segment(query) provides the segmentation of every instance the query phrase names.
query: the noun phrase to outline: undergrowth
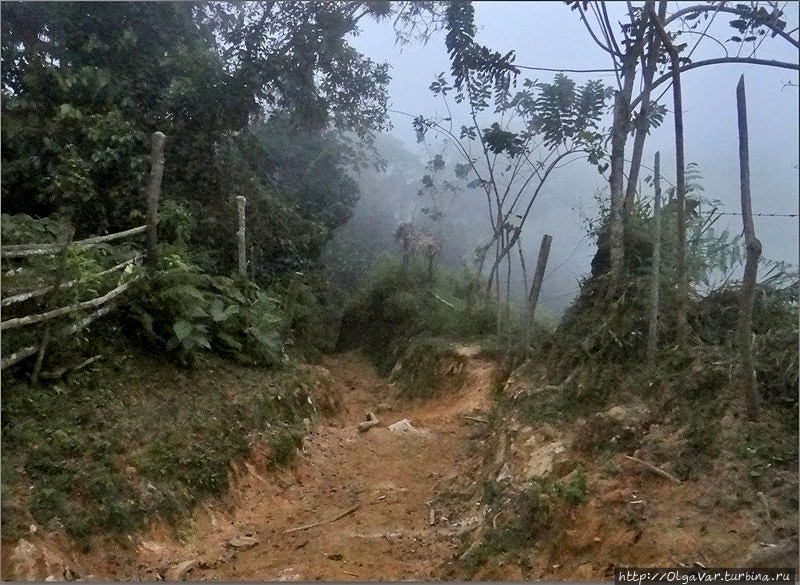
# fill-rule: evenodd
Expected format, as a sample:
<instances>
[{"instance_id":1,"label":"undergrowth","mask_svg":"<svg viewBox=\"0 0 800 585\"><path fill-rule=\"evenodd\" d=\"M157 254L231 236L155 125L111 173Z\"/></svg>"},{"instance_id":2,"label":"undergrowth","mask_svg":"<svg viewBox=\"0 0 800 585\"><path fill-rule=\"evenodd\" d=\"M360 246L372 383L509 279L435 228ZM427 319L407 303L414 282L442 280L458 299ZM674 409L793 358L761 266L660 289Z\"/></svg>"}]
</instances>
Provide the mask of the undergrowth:
<instances>
[{"instance_id":1,"label":"undergrowth","mask_svg":"<svg viewBox=\"0 0 800 585\"><path fill-rule=\"evenodd\" d=\"M83 371L53 385L33 387L18 381L4 385L2 406L3 536L8 539L23 534L31 520L50 529L62 530L86 544L93 535L104 533L123 535L143 525L147 518L181 519L202 499L223 493L228 487L231 460L247 455L255 441L264 440L271 446L266 465L282 466L292 460L304 431L303 418L314 418L317 406L311 397L314 377L304 368L288 367L269 373L229 365L219 358L207 358L202 366L188 372L157 357L107 341L113 355L100 372Z\"/></svg>"}]
</instances>

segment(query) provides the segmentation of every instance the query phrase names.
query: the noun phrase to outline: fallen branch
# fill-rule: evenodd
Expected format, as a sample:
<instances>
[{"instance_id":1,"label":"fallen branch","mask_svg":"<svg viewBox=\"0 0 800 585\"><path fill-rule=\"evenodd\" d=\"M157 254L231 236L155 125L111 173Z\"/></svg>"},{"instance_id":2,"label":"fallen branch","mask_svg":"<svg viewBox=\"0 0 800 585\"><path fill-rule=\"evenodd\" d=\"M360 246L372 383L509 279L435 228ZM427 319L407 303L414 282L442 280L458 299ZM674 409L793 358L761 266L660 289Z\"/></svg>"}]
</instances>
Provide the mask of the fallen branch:
<instances>
[{"instance_id":1,"label":"fallen branch","mask_svg":"<svg viewBox=\"0 0 800 585\"><path fill-rule=\"evenodd\" d=\"M316 527L324 525L333 523L341 519L354 513L360 506L360 504L356 504L356 505L335 517L331 519L302 526L290 529L285 530L281 533L286 534L301 531L307 530Z\"/></svg>"},{"instance_id":2,"label":"fallen branch","mask_svg":"<svg viewBox=\"0 0 800 585\"><path fill-rule=\"evenodd\" d=\"M637 458L631 456L625 455L624 457L629 460L641 465L653 473L671 481L676 484L680 484L681 482L678 478L667 472L650 463Z\"/></svg>"},{"instance_id":3,"label":"fallen branch","mask_svg":"<svg viewBox=\"0 0 800 585\"><path fill-rule=\"evenodd\" d=\"M358 424L358 432L365 432L371 428L379 425L380 421L379 420L374 413L370 412L367 415L367 420L363 421Z\"/></svg>"},{"instance_id":4,"label":"fallen branch","mask_svg":"<svg viewBox=\"0 0 800 585\"><path fill-rule=\"evenodd\" d=\"M466 415L461 415L464 419L476 422L483 424L489 424L489 421L485 419L479 417L475 417Z\"/></svg>"},{"instance_id":5,"label":"fallen branch","mask_svg":"<svg viewBox=\"0 0 800 585\"><path fill-rule=\"evenodd\" d=\"M76 372L88 366L102 358L102 353L85 360L73 368L65 367L60 368L51 372L41 372L40 377L43 379L59 379L65 375L69 371Z\"/></svg>"},{"instance_id":6,"label":"fallen branch","mask_svg":"<svg viewBox=\"0 0 800 585\"><path fill-rule=\"evenodd\" d=\"M455 306L432 291L428 291L434 298L450 308L455 310L456 308Z\"/></svg>"}]
</instances>

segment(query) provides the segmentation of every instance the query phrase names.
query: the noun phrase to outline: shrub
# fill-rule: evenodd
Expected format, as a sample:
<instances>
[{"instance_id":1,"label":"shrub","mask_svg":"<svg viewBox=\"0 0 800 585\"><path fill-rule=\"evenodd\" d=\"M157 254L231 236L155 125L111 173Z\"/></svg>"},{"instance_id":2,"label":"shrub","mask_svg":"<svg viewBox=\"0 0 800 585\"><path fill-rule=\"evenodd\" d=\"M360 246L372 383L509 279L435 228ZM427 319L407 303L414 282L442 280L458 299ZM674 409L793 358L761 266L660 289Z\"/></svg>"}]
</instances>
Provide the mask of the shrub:
<instances>
[{"instance_id":1,"label":"shrub","mask_svg":"<svg viewBox=\"0 0 800 585\"><path fill-rule=\"evenodd\" d=\"M452 275L440 275L432 286L426 282L425 267L420 263L411 263L406 270L397 259L385 255L379 261L370 281L344 308L337 345L340 350L363 348L383 372L388 372L407 347L410 339L417 336L448 338L472 338L488 334L494 329L494 317L491 308L470 308L454 294L456 281Z\"/></svg>"},{"instance_id":2,"label":"shrub","mask_svg":"<svg viewBox=\"0 0 800 585\"><path fill-rule=\"evenodd\" d=\"M147 339L174 353L182 364L191 365L196 358L198 351L214 349L249 364L276 365L283 360L283 349L279 330L283 314L279 302L253 283L242 278L212 277L174 254L165 257L159 270L142 279L130 311Z\"/></svg>"}]
</instances>

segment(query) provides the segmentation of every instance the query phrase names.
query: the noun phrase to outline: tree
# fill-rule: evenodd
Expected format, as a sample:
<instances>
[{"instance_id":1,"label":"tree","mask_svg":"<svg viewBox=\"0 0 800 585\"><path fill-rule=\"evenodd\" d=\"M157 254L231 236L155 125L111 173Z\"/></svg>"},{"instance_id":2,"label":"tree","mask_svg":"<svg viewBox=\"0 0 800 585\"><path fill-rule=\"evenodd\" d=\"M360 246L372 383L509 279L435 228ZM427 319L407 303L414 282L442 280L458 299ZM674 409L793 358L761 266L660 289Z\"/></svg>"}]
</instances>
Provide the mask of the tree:
<instances>
[{"instance_id":1,"label":"tree","mask_svg":"<svg viewBox=\"0 0 800 585\"><path fill-rule=\"evenodd\" d=\"M364 2L297 3L289 2L184 4L182 3L100 3L2 4L3 161L2 192L4 211L42 216L66 212L76 225L78 235L123 229L141 219L142 197L140 192L147 171L148 135L158 129L167 135L163 225L185 232L193 223L190 245L205 267L221 272L233 267L234 198L241 193L272 214L267 220L252 214L251 241L261 243L264 265L289 267L311 262L332 230L346 220L357 193L345 170L376 162L369 149L374 133L386 127L388 68L359 54L346 40L363 18L395 18L398 30L408 39L436 26L439 7L433 3L399 4ZM289 168L300 172L297 176L280 171ZM284 220L283 230L271 230Z\"/></svg>"},{"instance_id":2,"label":"tree","mask_svg":"<svg viewBox=\"0 0 800 585\"><path fill-rule=\"evenodd\" d=\"M451 57L452 84L443 73L429 86L432 92L444 100L449 116L441 119L418 117L413 122L420 142L429 130L445 137L455 148L462 161L454 167L455 177L470 177L472 181L469 186L481 189L486 199L488 217L492 232L491 240L480 249L478 261L478 275L482 274L488 253L494 248L494 258L490 261L485 289L488 298L494 286L499 300L501 263L506 261L506 282L510 279L512 250L520 246L520 237L535 202L551 173L574 160L585 158L602 168L603 152L598 124L605 106L606 88L598 81L590 81L579 87L563 74L556 75L552 83L523 79L521 91L512 91L512 80L516 86L518 70L513 67L513 52L501 56L475 44L472 6L466 3L452 3L447 10L448 24L447 46ZM448 96L452 92L456 104L463 104L467 121L456 131ZM491 114L495 119L490 123L487 119Z\"/></svg>"},{"instance_id":3,"label":"tree","mask_svg":"<svg viewBox=\"0 0 800 585\"><path fill-rule=\"evenodd\" d=\"M622 39L618 42L612 28L604 2L591 2L587 0L569 0L572 9L578 11L582 21L597 44L611 56L618 81L610 139L611 147L609 180L611 213L609 247L612 279L611 294L622 285L626 274L625 257L626 227L639 175L645 139L651 128L663 119L664 109L651 99L652 92L664 82L679 83L680 74L700 67L723 63L753 64L794 69L800 69L798 64L756 58L755 54L765 36L778 37L800 49L800 42L791 35L799 31L786 32L786 21L782 19L783 13L774 2L729 5L723 1L684 7L668 15L666 0L660 0L656 11L654 0L648 0L640 7L629 6L629 22L621 26ZM736 16L729 24L739 33L727 40L738 44L753 43L753 48L749 56L725 56L692 61L691 56L702 40L712 39L725 48L722 43L707 33L715 18L721 14ZM678 208L679 234L678 251L680 257L678 319L680 339L685 340L688 297L688 261L684 227L686 216L683 189L678 185ZM679 184L684 170L682 128L680 117L680 88L674 90L676 113L676 152ZM625 185L625 147L629 131L634 135L633 151ZM688 43L676 44L677 36L695 34L700 37L687 53ZM634 98L633 89L639 64L641 73L642 91ZM596 27L590 25L587 16L590 4L595 17ZM654 79L656 73L668 63L670 71ZM702 32L696 31L702 18L707 24Z\"/></svg>"}]
</instances>

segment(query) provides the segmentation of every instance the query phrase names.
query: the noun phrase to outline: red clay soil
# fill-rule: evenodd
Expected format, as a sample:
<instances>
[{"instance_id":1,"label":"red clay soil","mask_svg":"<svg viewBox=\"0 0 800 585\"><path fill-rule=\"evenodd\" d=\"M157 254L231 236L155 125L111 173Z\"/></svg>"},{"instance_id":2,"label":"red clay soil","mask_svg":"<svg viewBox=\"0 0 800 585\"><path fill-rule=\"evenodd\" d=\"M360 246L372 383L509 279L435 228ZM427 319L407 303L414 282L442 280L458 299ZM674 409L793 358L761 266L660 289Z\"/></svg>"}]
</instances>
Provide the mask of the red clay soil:
<instances>
[{"instance_id":1,"label":"red clay soil","mask_svg":"<svg viewBox=\"0 0 800 585\"><path fill-rule=\"evenodd\" d=\"M758 501L739 493L733 480L688 481L677 485L616 454L613 473L604 471L601 463L574 449L575 425L524 427L512 419L501 427L517 436L502 457L484 458L502 442L489 443L487 419L499 368L472 348L461 347L461 359L444 365L447 383L426 400L407 401L358 354L344 354L327 358L329 401L342 403L338 415L323 421L306 439L298 461L285 470L266 469L267 448L255 449L249 460L234 466L230 493L223 499L197 507L188 523L176 529L159 522L122 542L102 541L83 554L61 537L38 532L14 543L3 543L3 578L17 580L80 578L104 580L154 580L339 581L464 579L489 580L613 580L613 566L797 566L796 512L765 518ZM539 536L529 548L487 557L481 565L468 570L458 556L499 518L489 518L479 500L486 481L499 481L490 467L520 469L546 461L551 469L555 443L567 448L560 457L584 461L590 498L577 506L555 501L548 525L530 527ZM376 413L381 424L361 433L357 427L370 411ZM411 422L407 432L393 432L388 426L405 419ZM761 565L756 559L762 552L768 555ZM781 546L760 549L781 539Z\"/></svg>"},{"instance_id":2,"label":"red clay soil","mask_svg":"<svg viewBox=\"0 0 800 585\"><path fill-rule=\"evenodd\" d=\"M395 402L396 390L379 378L364 358L354 353L330 357L325 364L332 376L332 392L339 393L343 409L333 418L324 420L304 442L303 455L288 470L266 470L266 452L254 453L249 461L235 466L233 488L223 500L199 506L188 524L177 531L158 522L138 536L129 537L132 546L95 545L89 553L77 552L62 539L37 533L4 550L5 579L62 579L74 575L88 579L111 580L133 579L274 581L279 580L426 580L454 554L464 528L476 525L476 503L471 501L457 507L472 518L443 518L445 497L458 487L469 496L480 491L473 489L481 459L481 422L464 418L464 414L480 418L488 411L496 366L473 356L455 385L427 401ZM376 412L381 424L362 433L356 428L368 411ZM413 427L410 432L393 432L387 426L407 418Z\"/></svg>"}]
</instances>

